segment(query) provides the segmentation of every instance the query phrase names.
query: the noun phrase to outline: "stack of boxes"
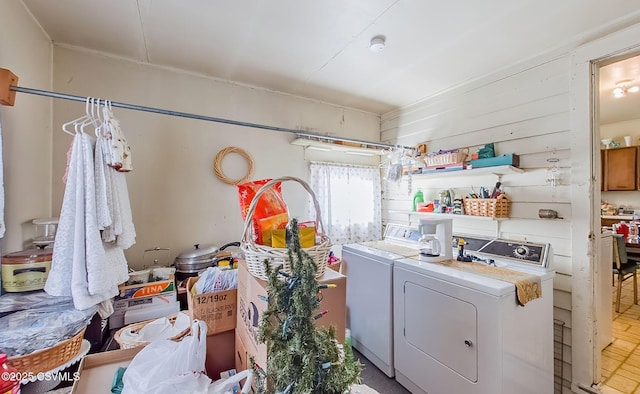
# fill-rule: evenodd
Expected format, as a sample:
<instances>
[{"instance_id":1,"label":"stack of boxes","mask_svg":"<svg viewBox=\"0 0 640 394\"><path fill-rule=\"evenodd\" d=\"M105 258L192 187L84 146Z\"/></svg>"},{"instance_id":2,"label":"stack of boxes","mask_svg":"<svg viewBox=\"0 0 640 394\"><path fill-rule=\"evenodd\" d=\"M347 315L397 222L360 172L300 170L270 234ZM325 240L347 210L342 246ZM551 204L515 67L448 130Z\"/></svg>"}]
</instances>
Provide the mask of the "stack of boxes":
<instances>
[{"instance_id":1,"label":"stack of boxes","mask_svg":"<svg viewBox=\"0 0 640 394\"><path fill-rule=\"evenodd\" d=\"M173 274L166 280L130 285L119 285L119 293L114 299L114 312L109 318L109 329L121 328L126 325L150 319L158 318L179 312L180 306L177 300L177 293Z\"/></svg>"},{"instance_id":2,"label":"stack of boxes","mask_svg":"<svg viewBox=\"0 0 640 394\"><path fill-rule=\"evenodd\" d=\"M236 353L235 367L238 371L250 368L249 358L253 357L255 361L260 367L265 368L267 356L266 345L258 342L258 336L259 326L262 314L267 309L267 282L251 275L247 269L246 262L240 261L238 265L238 276L237 319L235 339ZM316 325L320 327L335 326L336 338L340 343L344 343L346 327L346 277L335 270L328 269L318 281L319 284L335 284L336 288L321 289L322 298L318 312L328 310L327 314L320 319L316 320Z\"/></svg>"}]
</instances>

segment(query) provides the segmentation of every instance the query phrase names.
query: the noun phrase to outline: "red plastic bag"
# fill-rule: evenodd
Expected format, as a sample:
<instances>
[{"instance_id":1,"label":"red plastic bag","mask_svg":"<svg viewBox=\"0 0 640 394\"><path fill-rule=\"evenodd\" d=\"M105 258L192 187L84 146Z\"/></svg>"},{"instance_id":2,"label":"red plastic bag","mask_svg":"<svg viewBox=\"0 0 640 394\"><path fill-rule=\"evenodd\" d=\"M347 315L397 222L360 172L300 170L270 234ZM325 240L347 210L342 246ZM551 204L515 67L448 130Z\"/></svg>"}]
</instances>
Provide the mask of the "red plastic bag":
<instances>
[{"instance_id":1,"label":"red plastic bag","mask_svg":"<svg viewBox=\"0 0 640 394\"><path fill-rule=\"evenodd\" d=\"M263 191L254 210L252 217L253 237L254 241L259 244L264 244L263 233L270 233L274 224L269 221L261 220L263 219L277 217L279 223L288 221L288 212L286 204L283 199L281 193L281 184L279 181L268 189ZM246 220L250 204L255 197L257 193L271 178L242 183L237 185L242 218Z\"/></svg>"}]
</instances>

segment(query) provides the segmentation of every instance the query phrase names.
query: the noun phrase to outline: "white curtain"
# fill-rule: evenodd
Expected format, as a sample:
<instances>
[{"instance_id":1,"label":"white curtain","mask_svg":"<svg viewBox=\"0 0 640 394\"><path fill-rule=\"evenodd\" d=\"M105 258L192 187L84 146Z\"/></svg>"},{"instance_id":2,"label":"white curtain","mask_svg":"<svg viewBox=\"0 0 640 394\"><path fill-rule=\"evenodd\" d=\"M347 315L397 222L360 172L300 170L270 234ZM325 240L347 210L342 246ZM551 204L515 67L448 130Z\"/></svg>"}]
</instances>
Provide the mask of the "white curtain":
<instances>
[{"instance_id":1,"label":"white curtain","mask_svg":"<svg viewBox=\"0 0 640 394\"><path fill-rule=\"evenodd\" d=\"M382 230L381 217L381 193L380 172L378 168L329 163L313 162L310 166L310 185L319 203L322 219L326 232L333 244L341 244L361 242L380 239ZM309 207L314 210L312 203Z\"/></svg>"}]
</instances>

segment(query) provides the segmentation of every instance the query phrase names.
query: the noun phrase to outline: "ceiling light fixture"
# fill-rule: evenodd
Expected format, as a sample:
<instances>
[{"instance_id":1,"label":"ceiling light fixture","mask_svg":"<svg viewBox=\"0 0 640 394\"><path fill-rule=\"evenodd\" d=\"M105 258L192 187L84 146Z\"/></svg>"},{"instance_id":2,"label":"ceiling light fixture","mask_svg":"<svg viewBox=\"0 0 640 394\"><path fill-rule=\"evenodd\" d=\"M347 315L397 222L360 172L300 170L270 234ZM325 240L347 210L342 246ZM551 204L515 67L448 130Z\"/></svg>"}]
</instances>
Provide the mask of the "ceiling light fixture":
<instances>
[{"instance_id":1,"label":"ceiling light fixture","mask_svg":"<svg viewBox=\"0 0 640 394\"><path fill-rule=\"evenodd\" d=\"M616 98L620 98L625 97L627 93L634 93L640 91L640 87L636 85L632 86L629 86L629 83L633 81L631 80L624 80L616 83L616 88L613 89L613 96Z\"/></svg>"},{"instance_id":2,"label":"ceiling light fixture","mask_svg":"<svg viewBox=\"0 0 640 394\"><path fill-rule=\"evenodd\" d=\"M371 39L369 50L373 52L381 52L385 47L385 37L383 36L376 36Z\"/></svg>"}]
</instances>

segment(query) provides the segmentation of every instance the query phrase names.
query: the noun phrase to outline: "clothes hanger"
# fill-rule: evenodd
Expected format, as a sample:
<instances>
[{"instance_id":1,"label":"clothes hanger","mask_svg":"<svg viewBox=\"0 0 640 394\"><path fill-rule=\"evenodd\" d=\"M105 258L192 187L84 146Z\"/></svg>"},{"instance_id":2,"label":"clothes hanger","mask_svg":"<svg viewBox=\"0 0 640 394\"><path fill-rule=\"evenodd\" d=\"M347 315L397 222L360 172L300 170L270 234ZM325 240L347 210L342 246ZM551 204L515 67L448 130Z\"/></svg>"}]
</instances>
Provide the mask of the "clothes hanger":
<instances>
[{"instance_id":1,"label":"clothes hanger","mask_svg":"<svg viewBox=\"0 0 640 394\"><path fill-rule=\"evenodd\" d=\"M65 123L62 126L63 131L68 134L74 136L80 131L77 127L78 123L83 121L87 118L87 114L86 114L82 116ZM90 97L87 97L85 103L85 110L87 111L89 103ZM72 131L67 128L72 125L74 126L74 130Z\"/></svg>"},{"instance_id":2,"label":"clothes hanger","mask_svg":"<svg viewBox=\"0 0 640 394\"><path fill-rule=\"evenodd\" d=\"M92 115L94 115L90 112L93 111L93 100L95 100L91 97L88 97L86 101L85 110L85 117L79 123L80 130L82 133L86 133L85 132L84 128L88 125L90 124L94 124L94 119Z\"/></svg>"},{"instance_id":3,"label":"clothes hanger","mask_svg":"<svg viewBox=\"0 0 640 394\"><path fill-rule=\"evenodd\" d=\"M100 103L101 99L97 97L97 102L94 103L95 111L95 120L97 125L95 128L95 132L96 138L102 138L101 131L102 131L103 123L103 119L101 118L100 111L101 113ZM92 115L93 113L93 107L92 109Z\"/></svg>"}]
</instances>

